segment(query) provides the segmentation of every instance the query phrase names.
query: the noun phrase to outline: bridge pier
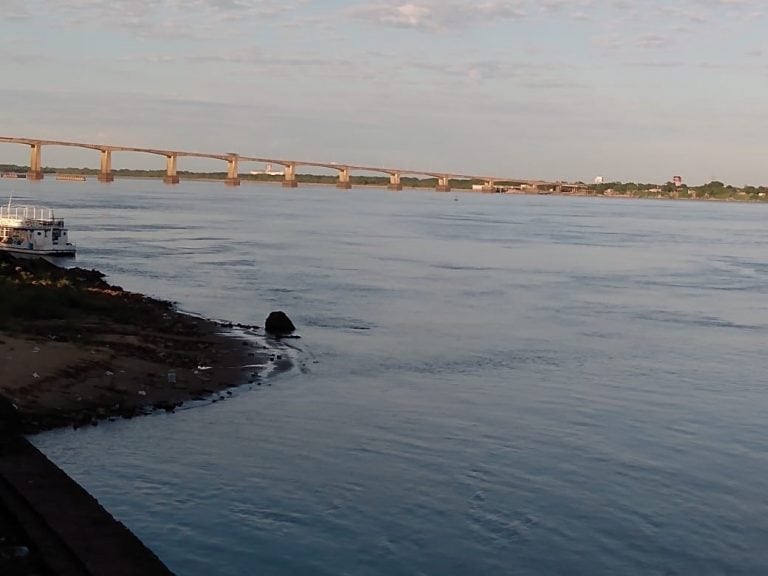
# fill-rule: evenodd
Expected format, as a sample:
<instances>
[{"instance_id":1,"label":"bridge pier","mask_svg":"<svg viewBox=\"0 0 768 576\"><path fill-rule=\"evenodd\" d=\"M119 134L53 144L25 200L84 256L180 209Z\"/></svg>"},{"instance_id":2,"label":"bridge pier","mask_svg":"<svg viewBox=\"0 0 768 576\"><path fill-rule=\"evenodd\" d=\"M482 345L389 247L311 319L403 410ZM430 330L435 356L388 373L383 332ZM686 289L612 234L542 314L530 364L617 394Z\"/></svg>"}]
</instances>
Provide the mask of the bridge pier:
<instances>
[{"instance_id":1,"label":"bridge pier","mask_svg":"<svg viewBox=\"0 0 768 576\"><path fill-rule=\"evenodd\" d=\"M450 184L449 177L445 176L438 177L438 182L436 187L436 191L441 192L450 192L451 190Z\"/></svg>"},{"instance_id":2,"label":"bridge pier","mask_svg":"<svg viewBox=\"0 0 768 576\"><path fill-rule=\"evenodd\" d=\"M42 144L38 143L30 144L31 149L30 168L27 174L27 179L34 180L41 180L44 178L41 163L41 158Z\"/></svg>"},{"instance_id":3,"label":"bridge pier","mask_svg":"<svg viewBox=\"0 0 768 576\"><path fill-rule=\"evenodd\" d=\"M298 187L298 183L296 179L296 164L289 164L285 166L284 175L284 179L281 186L288 188L294 188Z\"/></svg>"},{"instance_id":4,"label":"bridge pier","mask_svg":"<svg viewBox=\"0 0 768 576\"><path fill-rule=\"evenodd\" d=\"M177 155L174 154L166 156L167 161L166 164L166 174L163 179L164 184L178 184L180 180L177 174Z\"/></svg>"},{"instance_id":5,"label":"bridge pier","mask_svg":"<svg viewBox=\"0 0 768 576\"><path fill-rule=\"evenodd\" d=\"M111 150L105 149L100 151L100 172L98 176L98 181L103 182L113 182L114 178L111 167Z\"/></svg>"},{"instance_id":6,"label":"bridge pier","mask_svg":"<svg viewBox=\"0 0 768 576\"><path fill-rule=\"evenodd\" d=\"M242 183L239 178L238 163L238 157L235 155L231 155L227 161L228 169L227 177L225 180L225 184L229 186L238 186Z\"/></svg>"},{"instance_id":7,"label":"bridge pier","mask_svg":"<svg viewBox=\"0 0 768 576\"><path fill-rule=\"evenodd\" d=\"M390 182L388 186L388 190L401 191L403 188L400 178L401 176L399 172L394 172L390 174Z\"/></svg>"},{"instance_id":8,"label":"bridge pier","mask_svg":"<svg viewBox=\"0 0 768 576\"><path fill-rule=\"evenodd\" d=\"M342 189L351 189L352 187L350 180L350 175L349 168L343 168L339 170L339 180L336 185L337 188Z\"/></svg>"}]
</instances>

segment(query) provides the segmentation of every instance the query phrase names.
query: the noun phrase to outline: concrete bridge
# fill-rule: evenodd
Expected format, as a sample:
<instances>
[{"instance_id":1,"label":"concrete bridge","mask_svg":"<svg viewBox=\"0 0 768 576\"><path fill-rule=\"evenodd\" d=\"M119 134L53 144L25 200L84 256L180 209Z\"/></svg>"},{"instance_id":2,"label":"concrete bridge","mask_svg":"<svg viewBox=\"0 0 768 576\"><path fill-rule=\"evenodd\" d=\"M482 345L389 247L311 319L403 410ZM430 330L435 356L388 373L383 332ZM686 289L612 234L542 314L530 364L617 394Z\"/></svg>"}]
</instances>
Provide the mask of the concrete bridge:
<instances>
[{"instance_id":1,"label":"concrete bridge","mask_svg":"<svg viewBox=\"0 0 768 576\"><path fill-rule=\"evenodd\" d=\"M235 153L226 153L220 154L87 143L0 136L0 143L6 143L30 146L30 160L27 178L33 180L43 180L42 159L42 147L57 146L82 148L97 151L100 155L100 169L98 180L102 182L111 182L115 179L112 170L112 155L116 152L132 152L149 154L164 157L166 162L166 173L162 181L168 184L176 184L180 181L177 172L178 159L184 157L207 158L219 160L226 163L227 175L224 181L226 185L235 186L240 185L239 167L242 162L255 162L282 166L284 179L281 184L285 187L298 187L297 167L316 167L338 171L337 187L345 189L351 188L350 176L352 172L380 173L389 176L389 188L393 190L402 190L401 177L406 176L425 176L437 179L436 190L446 192L451 190L450 181L459 179L483 182L483 191L493 192L499 183L515 186L523 186L533 190L544 190L561 191L563 187L576 186L571 184L495 176L462 174L355 165L245 156Z\"/></svg>"}]
</instances>

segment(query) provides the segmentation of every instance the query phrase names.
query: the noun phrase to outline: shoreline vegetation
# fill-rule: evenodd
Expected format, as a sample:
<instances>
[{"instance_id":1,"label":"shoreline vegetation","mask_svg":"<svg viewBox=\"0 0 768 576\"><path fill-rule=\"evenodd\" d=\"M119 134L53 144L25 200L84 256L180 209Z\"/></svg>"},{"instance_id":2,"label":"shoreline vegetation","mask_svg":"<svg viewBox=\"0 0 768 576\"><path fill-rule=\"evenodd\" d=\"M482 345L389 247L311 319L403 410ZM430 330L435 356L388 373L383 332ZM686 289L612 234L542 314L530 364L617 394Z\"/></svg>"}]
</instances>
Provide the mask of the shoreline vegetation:
<instances>
[{"instance_id":1,"label":"shoreline vegetation","mask_svg":"<svg viewBox=\"0 0 768 576\"><path fill-rule=\"evenodd\" d=\"M607 197L739 201L768 202L768 186L749 186L737 187L714 181L699 186L677 185L670 181L663 184L625 182L586 183L582 182L562 183L568 185L578 184L578 189L560 192L552 188L535 188L518 185L514 182L496 181L494 190L502 190L508 193L529 194L546 194ZM77 176L98 176L99 169L69 167L65 168L43 167L43 174L58 175L63 179L75 180ZM163 170L113 169L112 174L117 178L143 178L162 179L167 173ZM386 187L389 183L388 176L350 175L350 183L354 186L365 186ZM197 172L181 170L177 172L180 179L222 181L227 178L227 172ZM337 175L297 174L296 181L300 184L316 184L334 186L338 181ZM437 178L421 178L404 176L400 179L404 189L434 189L437 184ZM282 174L266 173L253 174L241 173L238 178L244 182L280 184L283 180ZM472 187L484 184L483 180L451 179L449 183L452 189L458 191L472 191ZM26 174L28 167L11 164L0 164L0 174Z\"/></svg>"},{"instance_id":2,"label":"shoreline vegetation","mask_svg":"<svg viewBox=\"0 0 768 576\"><path fill-rule=\"evenodd\" d=\"M152 298L108 284L101 272L79 268L61 268L41 258L23 259L0 252L0 419L8 416L8 406L13 405L15 424L26 434L64 426L96 425L99 420L125 418L157 410L172 411L191 400L215 400L232 394L231 388L245 384L261 384L262 374L271 368L285 369L289 363L269 349L247 337L254 334L256 327L221 323L179 312L171 302Z\"/></svg>"}]
</instances>

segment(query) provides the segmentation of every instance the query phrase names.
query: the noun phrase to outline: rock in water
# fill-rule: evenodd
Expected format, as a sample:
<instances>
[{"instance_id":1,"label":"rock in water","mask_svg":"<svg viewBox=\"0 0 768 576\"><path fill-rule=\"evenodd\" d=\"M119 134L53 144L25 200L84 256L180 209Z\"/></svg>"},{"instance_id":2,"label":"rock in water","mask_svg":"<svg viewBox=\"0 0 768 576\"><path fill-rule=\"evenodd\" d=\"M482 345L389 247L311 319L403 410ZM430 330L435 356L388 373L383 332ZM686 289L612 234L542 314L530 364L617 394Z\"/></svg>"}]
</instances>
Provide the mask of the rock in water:
<instances>
[{"instance_id":1,"label":"rock in water","mask_svg":"<svg viewBox=\"0 0 768 576\"><path fill-rule=\"evenodd\" d=\"M273 311L268 316L265 323L265 331L270 334L277 336L282 336L292 334L295 330L295 326L285 313L281 311Z\"/></svg>"}]
</instances>

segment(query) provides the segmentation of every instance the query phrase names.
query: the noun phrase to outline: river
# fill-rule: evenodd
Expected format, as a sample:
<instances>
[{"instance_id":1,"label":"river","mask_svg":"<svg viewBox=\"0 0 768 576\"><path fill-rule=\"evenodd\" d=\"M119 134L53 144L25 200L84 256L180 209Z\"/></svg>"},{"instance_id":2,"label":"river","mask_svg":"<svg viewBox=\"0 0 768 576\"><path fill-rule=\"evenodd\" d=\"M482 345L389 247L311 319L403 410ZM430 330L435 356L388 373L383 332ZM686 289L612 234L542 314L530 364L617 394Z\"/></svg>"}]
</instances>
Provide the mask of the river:
<instances>
[{"instance_id":1,"label":"river","mask_svg":"<svg viewBox=\"0 0 768 576\"><path fill-rule=\"evenodd\" d=\"M759 574L768 572L768 437L765 433L768 315L768 207L752 204L470 194L306 186L291 191L268 185L185 182L173 187L151 180L120 180L110 184L48 181L0 181L0 193L53 206L67 222L78 249L77 265L104 271L113 284L178 302L181 309L229 321L261 325L271 310L285 310L299 328L295 369L268 379L268 385L238 390L232 399L180 411L36 436L33 442L148 544L178 575L465 575Z\"/></svg>"}]
</instances>

